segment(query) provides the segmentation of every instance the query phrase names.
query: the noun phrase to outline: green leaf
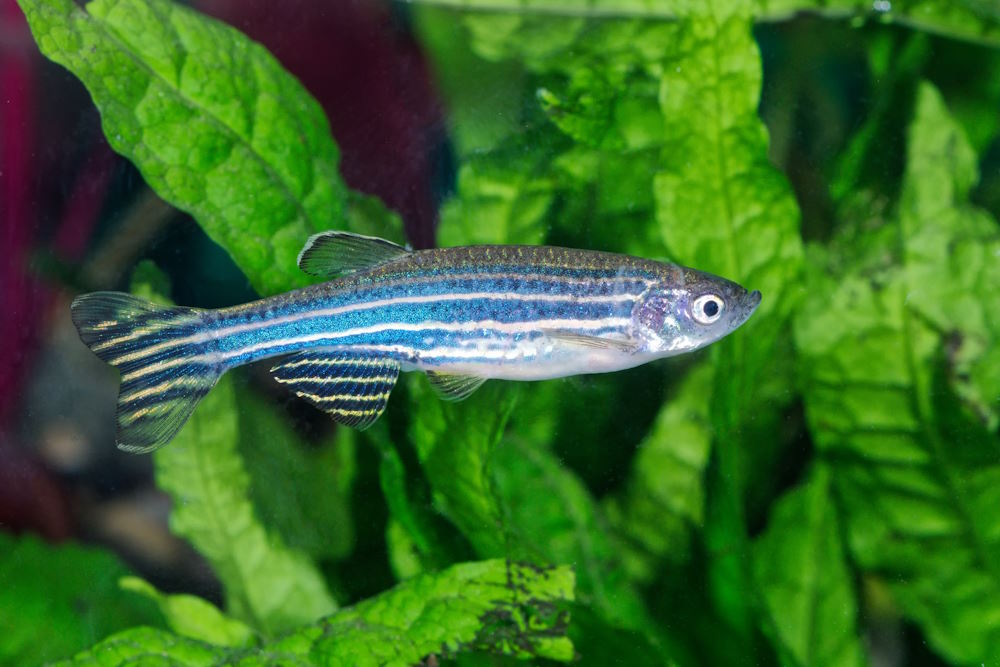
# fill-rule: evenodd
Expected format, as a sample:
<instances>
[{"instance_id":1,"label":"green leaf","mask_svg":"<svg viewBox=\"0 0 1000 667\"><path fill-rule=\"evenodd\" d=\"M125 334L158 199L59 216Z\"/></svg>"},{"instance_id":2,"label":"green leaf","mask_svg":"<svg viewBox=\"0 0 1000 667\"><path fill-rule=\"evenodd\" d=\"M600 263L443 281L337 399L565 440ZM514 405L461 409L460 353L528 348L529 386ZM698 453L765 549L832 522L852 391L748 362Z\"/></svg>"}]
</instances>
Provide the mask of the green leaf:
<instances>
[{"instance_id":1,"label":"green leaf","mask_svg":"<svg viewBox=\"0 0 1000 667\"><path fill-rule=\"evenodd\" d=\"M188 539L210 563L223 584L227 613L265 635L271 635L318 618L333 611L335 605L318 570L303 552L289 548L277 533L266 530L251 502L250 476L240 453L241 426L238 401L232 375L226 375L206 397L174 441L154 454L157 484L172 496L174 505L170 518L171 529L180 536Z\"/></svg>"},{"instance_id":2,"label":"green leaf","mask_svg":"<svg viewBox=\"0 0 1000 667\"><path fill-rule=\"evenodd\" d=\"M903 2L892 2L881 5L863 0L755 0L757 18L764 20L783 20L798 12L805 11L817 11L829 18L844 18L853 20L866 19L883 23L897 23L917 30L944 35L948 37L995 45L1000 44L1000 11L994 3L981 0L907 0Z\"/></svg>"},{"instance_id":3,"label":"green leaf","mask_svg":"<svg viewBox=\"0 0 1000 667\"><path fill-rule=\"evenodd\" d=\"M579 599L606 621L623 628L649 630L650 623L640 598L629 582L621 566L605 520L587 489L573 473L561 466L557 459L540 447L513 438L504 440L495 452L493 466L497 490L504 507L512 537L519 548L548 564L573 564L577 575Z\"/></svg>"},{"instance_id":4,"label":"green leaf","mask_svg":"<svg viewBox=\"0 0 1000 667\"><path fill-rule=\"evenodd\" d=\"M406 486L404 465L395 447L391 443L379 444L382 455L379 470L380 484L391 514L397 526L403 529L413 543L413 547L421 554L428 556L434 552L434 544L433 531L426 516L411 503Z\"/></svg>"},{"instance_id":5,"label":"green leaf","mask_svg":"<svg viewBox=\"0 0 1000 667\"><path fill-rule=\"evenodd\" d=\"M452 13L430 5L417 4L413 12L414 28L424 53L428 56L435 74L436 82L449 110L445 120L449 128L448 136L454 144L457 156L462 160L495 148L513 136L519 125L518 121L525 96L523 67L513 62L495 63L485 60L474 53L464 31Z\"/></svg>"},{"instance_id":6,"label":"green leaf","mask_svg":"<svg viewBox=\"0 0 1000 667\"><path fill-rule=\"evenodd\" d=\"M215 665L227 664L254 665L412 665L432 655L452 656L465 651L482 651L525 658L534 657L568 661L575 655L572 644L565 634L568 617L559 605L573 599L573 574L571 568L542 568L497 560L459 564L442 572L417 576L393 589L251 651L230 651L146 628L134 629L116 636L73 658L72 665L168 664Z\"/></svg>"},{"instance_id":7,"label":"green leaf","mask_svg":"<svg viewBox=\"0 0 1000 667\"><path fill-rule=\"evenodd\" d=\"M319 663L334 665L354 665L363 660L371 664L414 664L432 653L447 655L470 650L522 657L536 656L565 661L573 658L573 646L564 635L568 617L555 603L572 600L574 580L570 567L547 568L519 565L502 559L456 565L442 572L417 576L388 592L338 613L313 630L300 633L275 647L292 646L307 638L314 642L309 653Z\"/></svg>"},{"instance_id":8,"label":"green leaf","mask_svg":"<svg viewBox=\"0 0 1000 667\"><path fill-rule=\"evenodd\" d=\"M835 508L830 493L830 472L820 464L805 483L779 500L772 513L766 532L755 541L753 552L755 574L767 609L777 633L775 639L788 664L803 665L855 666L866 664L865 654L858 635L857 623L858 605L847 565Z\"/></svg>"},{"instance_id":9,"label":"green leaf","mask_svg":"<svg viewBox=\"0 0 1000 667\"><path fill-rule=\"evenodd\" d=\"M905 141L905 131L912 109L915 81L931 56L931 41L924 35L913 35L903 39L891 32L877 34L868 47L868 59L872 77L881 82L873 92L875 96L865 123L854 135L834 166L830 184L831 196L840 208L839 218L848 219L861 215L873 217L878 214L876 202L894 201L898 196L906 158L897 147Z\"/></svg>"},{"instance_id":10,"label":"green leaf","mask_svg":"<svg viewBox=\"0 0 1000 667\"><path fill-rule=\"evenodd\" d=\"M391 519L386 529L386 536L390 562L398 579L405 579L426 569L438 569L455 560L445 547L447 538L442 533L442 518L436 514L428 498L430 494L425 480L414 473L408 484L407 471L399 452L389 436L389 429L385 423L378 423L366 432L366 436L379 451L381 456L378 469L380 486L386 501ZM423 484L419 491L413 487Z\"/></svg>"},{"instance_id":11,"label":"green leaf","mask_svg":"<svg viewBox=\"0 0 1000 667\"><path fill-rule=\"evenodd\" d=\"M343 217L346 189L338 175L338 153L321 108L266 50L231 28L167 0L93 0L84 11L70 0L21 0L21 5L43 54L74 72L84 83L101 113L104 132L111 146L136 164L146 181L162 198L193 215L212 239L227 250L260 293L271 294L307 283L294 260L308 234L338 226Z\"/></svg>"},{"instance_id":12,"label":"green leaf","mask_svg":"<svg viewBox=\"0 0 1000 667\"><path fill-rule=\"evenodd\" d=\"M847 542L858 565L884 578L904 613L923 627L930 644L950 660L966 663L991 663L999 660L1000 612L1000 518L995 495L1000 473L1000 439L986 428L993 418L971 412L951 395L956 391L968 396L967 380L954 370L988 364L997 344L995 316L998 283L995 272L996 225L966 203L965 195L975 178L975 156L931 85L923 84L918 91L916 114L909 131L908 160L898 220L857 234L850 247L854 252L815 253L818 266L810 272L809 299L796 318L795 339L804 358L806 412L818 449L834 471L834 487L845 517ZM988 384L991 401L1000 395L995 384Z\"/></svg>"},{"instance_id":13,"label":"green leaf","mask_svg":"<svg viewBox=\"0 0 1000 667\"><path fill-rule=\"evenodd\" d=\"M908 296L914 311L936 328L953 336L949 358L959 393L970 400L992 431L1000 425L1000 322L1000 227L988 214L968 204L970 190L978 180L977 157L956 123L950 119L939 94L928 84L918 89L917 113L909 133L908 163L899 209L900 231L905 240L903 259L907 267L911 290Z\"/></svg>"},{"instance_id":14,"label":"green leaf","mask_svg":"<svg viewBox=\"0 0 1000 667\"><path fill-rule=\"evenodd\" d=\"M0 663L14 665L37 665L72 654L109 635L136 623L159 624L163 621L152 605L120 591L116 580L128 572L115 557L101 550L70 544L51 546L32 536L14 537L0 531L0 634Z\"/></svg>"},{"instance_id":15,"label":"green leaf","mask_svg":"<svg viewBox=\"0 0 1000 667\"><path fill-rule=\"evenodd\" d=\"M162 593L149 583L137 577L130 576L120 579L120 585L122 589L133 592L153 600L157 605L173 631L182 636L207 642L214 645L230 647L241 647L249 644L255 639L251 629L239 621L228 617L208 601L198 597L184 594L168 595Z\"/></svg>"},{"instance_id":16,"label":"green leaf","mask_svg":"<svg viewBox=\"0 0 1000 667\"><path fill-rule=\"evenodd\" d=\"M756 653L758 619L744 509L745 453L761 451L761 442L773 440L769 430L753 428L754 422L773 423L789 398L788 382L762 393L763 378L783 378L777 369L786 355L779 346L784 324L797 296L794 290L802 256L797 207L786 180L768 161L768 136L757 112L761 79L761 59L751 31L749 2L707 3L702 13L678 24L660 74L660 99L665 137L659 172L654 182L657 219L670 256L681 263L720 275L762 292L764 301L746 326L712 348L715 371L710 408L714 437L705 544L711 558L709 580L714 601L744 651Z\"/></svg>"},{"instance_id":17,"label":"green leaf","mask_svg":"<svg viewBox=\"0 0 1000 667\"><path fill-rule=\"evenodd\" d=\"M508 554L506 528L502 508L495 488L493 455L516 403L517 394L512 384L496 381L488 382L463 402L447 402L434 395L426 378L416 375L408 386L414 416L410 426L410 436L433 490L433 500L438 510L454 523L482 557Z\"/></svg>"},{"instance_id":18,"label":"green leaf","mask_svg":"<svg viewBox=\"0 0 1000 667\"><path fill-rule=\"evenodd\" d=\"M391 518L386 527L386 546L389 560L393 573L398 581L404 581L425 571L422 555L419 551L411 533L396 519Z\"/></svg>"},{"instance_id":19,"label":"green leaf","mask_svg":"<svg viewBox=\"0 0 1000 667\"><path fill-rule=\"evenodd\" d=\"M771 21L785 20L802 11L817 12L829 18L859 20L867 19L888 23L897 23L921 30L976 42L1000 44L1000 10L987 0L910 0L879 5L863 0L746 0L739 3L758 20ZM588 0L582 3L577 0L416 0L421 3L478 12L516 12L520 14L557 15L580 17L641 17L649 19L671 19L716 11L726 6L725 2L705 3L694 0ZM508 32L496 37L513 39Z\"/></svg>"},{"instance_id":20,"label":"green leaf","mask_svg":"<svg viewBox=\"0 0 1000 667\"><path fill-rule=\"evenodd\" d=\"M117 634L76 655L69 659L55 664L60 665L73 665L91 667L117 667L127 665L146 665L198 667L206 667L223 664L226 654L224 648L211 646L197 640L180 637L167 631L146 627L137 627Z\"/></svg>"},{"instance_id":21,"label":"green leaf","mask_svg":"<svg viewBox=\"0 0 1000 667\"><path fill-rule=\"evenodd\" d=\"M280 535L287 546L317 559L342 558L349 553L354 544L354 528L349 505L355 471L355 433L348 429L337 429L335 435L315 444L304 442L284 416L265 400L247 388L239 387L237 391L241 456L250 478L251 500L265 526Z\"/></svg>"},{"instance_id":22,"label":"green leaf","mask_svg":"<svg viewBox=\"0 0 1000 667\"><path fill-rule=\"evenodd\" d=\"M625 83L625 72L620 68L607 68L595 69L583 67L571 71L566 91L561 96L545 88L539 90L539 100L544 110L558 128L577 142L597 148L612 150L622 150L627 145L615 122L616 102L623 97L621 93Z\"/></svg>"},{"instance_id":23,"label":"green leaf","mask_svg":"<svg viewBox=\"0 0 1000 667\"><path fill-rule=\"evenodd\" d=\"M538 244L544 242L546 231L545 218L555 198L553 183L547 174L549 149L543 145L530 146L515 143L485 154L472 156L459 168L457 193L442 209L438 241L443 246L452 246L478 244Z\"/></svg>"},{"instance_id":24,"label":"green leaf","mask_svg":"<svg viewBox=\"0 0 1000 667\"><path fill-rule=\"evenodd\" d=\"M665 649L651 637L642 632L624 629L598 614L590 607L578 603L570 606L571 622L568 633L576 649L581 664L590 665L628 665L632 667L675 667L679 665L699 664L689 656L680 656L671 646L671 655L665 655Z\"/></svg>"},{"instance_id":25,"label":"green leaf","mask_svg":"<svg viewBox=\"0 0 1000 667\"><path fill-rule=\"evenodd\" d=\"M628 546L628 561L632 576L645 583L652 580L663 560L682 563L691 557L694 535L704 524L705 491L703 481L710 454L712 434L708 400L713 380L712 366L703 364L690 371L661 409L650 431L640 445L622 495L611 503L610 511L616 528Z\"/></svg>"},{"instance_id":26,"label":"green leaf","mask_svg":"<svg viewBox=\"0 0 1000 667\"><path fill-rule=\"evenodd\" d=\"M399 214L392 210L387 208L379 198L354 191L348 191L344 222L334 222L341 229L346 229L359 234L376 237L392 241L400 245L407 245L402 220Z\"/></svg>"},{"instance_id":27,"label":"green leaf","mask_svg":"<svg viewBox=\"0 0 1000 667\"><path fill-rule=\"evenodd\" d=\"M555 237L558 243L643 253L649 250L648 237L659 238L647 231L653 201L650 185L661 135L662 120L657 100L658 83L644 68L657 57L670 33L664 24L636 21L584 22L575 18L490 15L465 15L463 23L449 22L447 39L437 36L430 45L439 62L444 61L455 43L467 44L477 53L475 71L506 67L521 74L507 76L524 84L515 98L523 100L524 108L506 111L525 128L517 135L508 128L502 146L493 141L482 150L466 153L459 171L458 193L443 209L440 241L444 246L473 242L538 242ZM477 135L483 122L505 113L491 108L490 113L456 120L459 135ZM484 98L475 81L463 94Z\"/></svg>"},{"instance_id":28,"label":"green leaf","mask_svg":"<svg viewBox=\"0 0 1000 667\"><path fill-rule=\"evenodd\" d=\"M654 188L657 201L657 216L669 255L682 263L732 279L762 292L764 299L748 326L759 335L767 331L758 356L766 356L778 323L772 314L788 310L789 277L796 274L801 258L797 208L786 180L767 160L767 132L757 113L761 80L760 57L746 17L738 15L698 18L680 25L660 78L660 102L664 116L665 146ZM703 110L697 117L689 113L690 108Z\"/></svg>"}]
</instances>

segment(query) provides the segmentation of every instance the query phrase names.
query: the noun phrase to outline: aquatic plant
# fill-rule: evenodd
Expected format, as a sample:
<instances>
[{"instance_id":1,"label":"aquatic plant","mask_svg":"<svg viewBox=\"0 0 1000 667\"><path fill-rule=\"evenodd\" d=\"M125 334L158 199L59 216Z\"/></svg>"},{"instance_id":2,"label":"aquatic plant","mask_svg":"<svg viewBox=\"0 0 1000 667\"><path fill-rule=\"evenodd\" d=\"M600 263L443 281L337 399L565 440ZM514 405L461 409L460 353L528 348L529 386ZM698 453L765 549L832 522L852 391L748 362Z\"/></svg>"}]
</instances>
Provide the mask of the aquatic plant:
<instances>
[{"instance_id":1,"label":"aquatic plant","mask_svg":"<svg viewBox=\"0 0 1000 667\"><path fill-rule=\"evenodd\" d=\"M25 661L66 655L28 640L51 614L8 613L33 607L49 571L78 560L99 571L91 616L107 617L91 649L78 640L58 645L80 664L116 664L145 657L187 663L412 664L437 656L472 662L486 654L625 664L717 664L860 665L872 660L864 636L886 618L911 622L937 655L955 664L1000 663L1000 229L991 213L971 202L980 158L1000 124L965 107L959 115L923 72L929 31L977 42L996 70L1000 17L985 3L932 1L897 3L719 0L709 2L454 0L414 7L415 28L433 58L452 113L458 189L441 211L440 244L544 242L668 258L759 288L765 299L747 327L696 358L594 379L523 385L492 382L461 404L432 400L425 379L409 376L389 420L361 436L339 429L326 447L312 448L265 399L229 376L212 391L173 443L154 454L157 484L174 498L170 528L204 555L223 586L223 609L194 596L163 594L136 577L112 587L121 570L103 555L6 539L5 560L23 586L0 588L1 641L0 653ZM341 229L403 240L399 218L372 199L349 190L338 175L338 151L318 104L267 52L233 29L165 0L20 0L40 49L79 77L93 96L110 146L133 161L160 197L192 215L264 296L306 284L294 261L304 239L316 230ZM907 40L871 38L868 67L886 84L850 141L824 169L833 223L819 233L803 234L800 211L786 176L769 159L769 137L759 113L762 62L752 27L810 9L826 24L870 19L902 22ZM387 515L383 545L396 586L364 601L349 598L345 579L371 558L355 551L355 524L376 506ZM377 451L378 488L352 494L357 450ZM146 266L132 282L146 296L163 296L162 279ZM904 142L897 172L883 167L894 137ZM47 596L77 596L80 582L49 587ZM977 103L995 113L1000 94L993 89ZM139 621L152 625L103 636Z\"/></svg>"}]
</instances>

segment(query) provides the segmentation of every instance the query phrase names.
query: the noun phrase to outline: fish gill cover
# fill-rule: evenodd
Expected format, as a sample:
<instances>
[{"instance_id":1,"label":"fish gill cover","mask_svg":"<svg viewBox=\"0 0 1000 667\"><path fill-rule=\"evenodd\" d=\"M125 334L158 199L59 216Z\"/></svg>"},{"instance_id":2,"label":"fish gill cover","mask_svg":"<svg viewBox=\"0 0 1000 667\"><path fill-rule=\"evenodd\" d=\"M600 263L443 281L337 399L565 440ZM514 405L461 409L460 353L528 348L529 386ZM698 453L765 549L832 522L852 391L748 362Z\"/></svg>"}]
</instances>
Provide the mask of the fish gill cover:
<instances>
[{"instance_id":1,"label":"fish gill cover","mask_svg":"<svg viewBox=\"0 0 1000 667\"><path fill-rule=\"evenodd\" d=\"M157 484L172 497L171 529L200 552L222 585L222 607L189 595L165 594L131 576L116 591L99 583L126 571L109 556L6 537L0 561L0 659L23 665L61 658L84 664L118 665L145 659L184 664L434 664L490 664L500 656L631 664L864 665L883 655L885 627L905 621L910 653L928 650L951 664L1000 663L1000 229L992 213L972 203L978 163L998 131L996 87L943 97L928 65L931 33L975 43L977 57L997 71L1000 18L986 3L932 1L868 5L848 2L453 1L412 5L412 19L448 101L457 168L457 190L441 209L440 244L547 242L671 259L761 289L765 301L744 329L691 360L593 380L489 384L461 404L438 402L424 377L408 376L397 416L359 436L344 429L309 446L275 406L236 378L224 377L171 445L153 454ZM304 239L318 230L343 229L402 240L400 219L377 201L349 190L338 174L338 151L317 102L261 47L229 27L166 0L19 0L42 52L77 75L93 96L110 146L130 159L161 197L190 214L265 296L307 284L295 261ZM827 230L810 234L785 173L773 166L760 110L762 33L799 10L816 11L824 28L864 31L865 67L881 82L864 120L820 171L829 195ZM46 581L43 571L95 571L92 603L74 579ZM145 265L133 281L135 292L161 296L163 279ZM360 596L351 581L364 571L386 591ZM55 620L73 630L47 643ZM898 152L899 173L884 166Z\"/></svg>"}]
</instances>

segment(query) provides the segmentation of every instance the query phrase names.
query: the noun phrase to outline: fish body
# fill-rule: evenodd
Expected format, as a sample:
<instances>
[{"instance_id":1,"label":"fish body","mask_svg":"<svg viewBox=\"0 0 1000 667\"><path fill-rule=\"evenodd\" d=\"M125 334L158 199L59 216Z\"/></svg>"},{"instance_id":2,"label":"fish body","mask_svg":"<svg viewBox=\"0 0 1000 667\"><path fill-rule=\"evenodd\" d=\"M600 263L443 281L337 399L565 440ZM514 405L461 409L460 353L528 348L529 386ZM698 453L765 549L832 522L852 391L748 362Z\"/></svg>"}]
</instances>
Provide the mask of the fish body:
<instances>
[{"instance_id":1,"label":"fish body","mask_svg":"<svg viewBox=\"0 0 1000 667\"><path fill-rule=\"evenodd\" d=\"M334 280L239 306L217 310L159 307L126 294L102 292L82 296L73 303L73 316L84 342L123 373L119 401L119 446L142 452L162 445L176 433L200 399L226 370L265 358L282 357L272 371L276 378L344 423L362 428L377 420L400 371L425 371L444 398L461 399L487 379L540 380L578 374L615 371L699 348L738 328L755 310L761 295L722 278L675 265L610 253L537 246L479 246L412 251L380 239L335 232L313 236L299 256L302 269Z\"/></svg>"}]
</instances>

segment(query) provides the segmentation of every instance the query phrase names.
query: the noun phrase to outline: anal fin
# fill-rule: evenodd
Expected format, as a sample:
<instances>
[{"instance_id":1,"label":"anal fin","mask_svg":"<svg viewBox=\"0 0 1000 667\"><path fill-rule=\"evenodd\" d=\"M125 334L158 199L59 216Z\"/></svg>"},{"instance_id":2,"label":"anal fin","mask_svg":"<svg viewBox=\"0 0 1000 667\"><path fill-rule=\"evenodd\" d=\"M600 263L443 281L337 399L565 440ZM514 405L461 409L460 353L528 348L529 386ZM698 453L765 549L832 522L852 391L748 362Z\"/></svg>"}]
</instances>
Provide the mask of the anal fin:
<instances>
[{"instance_id":1,"label":"anal fin","mask_svg":"<svg viewBox=\"0 0 1000 667\"><path fill-rule=\"evenodd\" d=\"M485 382L486 378L474 376L428 371L427 374L432 386L443 400L452 401L459 401L468 397Z\"/></svg>"},{"instance_id":2,"label":"anal fin","mask_svg":"<svg viewBox=\"0 0 1000 667\"><path fill-rule=\"evenodd\" d=\"M399 373L399 365L396 361L373 355L335 350L316 350L292 354L270 370L279 383L288 385L299 396L309 401L332 416L339 423L361 430L368 428L377 420L384 410Z\"/></svg>"}]
</instances>

